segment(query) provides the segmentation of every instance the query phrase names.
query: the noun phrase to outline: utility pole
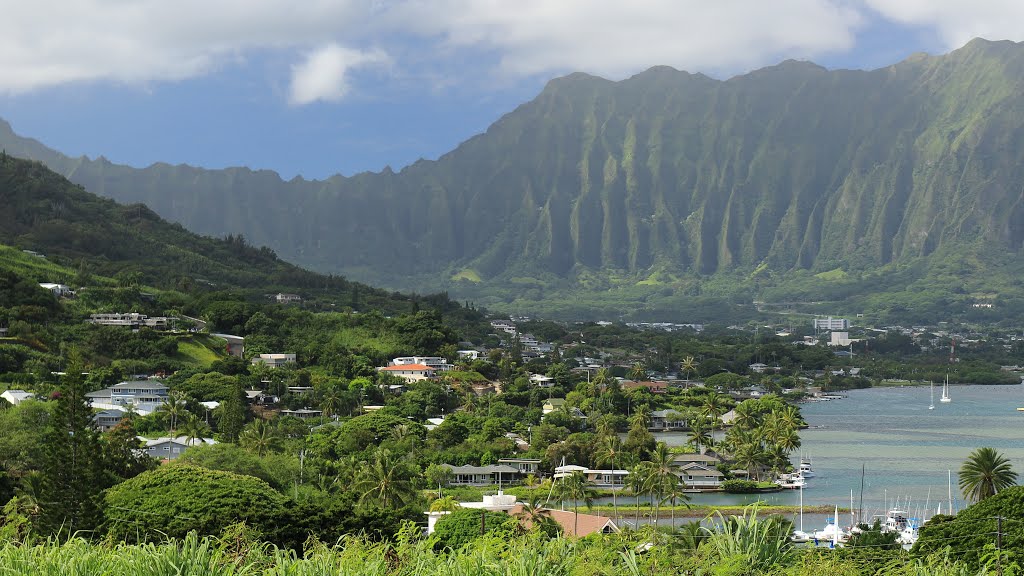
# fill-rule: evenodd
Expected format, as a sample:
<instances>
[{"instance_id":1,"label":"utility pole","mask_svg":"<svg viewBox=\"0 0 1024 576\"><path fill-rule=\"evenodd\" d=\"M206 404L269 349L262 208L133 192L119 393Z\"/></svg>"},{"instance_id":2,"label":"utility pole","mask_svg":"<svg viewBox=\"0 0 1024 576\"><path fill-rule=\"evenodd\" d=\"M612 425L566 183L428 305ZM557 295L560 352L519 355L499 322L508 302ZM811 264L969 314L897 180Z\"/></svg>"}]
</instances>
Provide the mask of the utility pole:
<instances>
[{"instance_id":1,"label":"utility pole","mask_svg":"<svg viewBox=\"0 0 1024 576\"><path fill-rule=\"evenodd\" d=\"M485 535L486 531L486 509L482 507L481 512L481 536Z\"/></svg>"},{"instance_id":2,"label":"utility pole","mask_svg":"<svg viewBox=\"0 0 1024 576\"><path fill-rule=\"evenodd\" d=\"M1002 576L1003 574L1001 563L1002 535L1002 523L1003 517L999 516L996 517L997 525L996 537L997 567L997 576Z\"/></svg>"}]
</instances>

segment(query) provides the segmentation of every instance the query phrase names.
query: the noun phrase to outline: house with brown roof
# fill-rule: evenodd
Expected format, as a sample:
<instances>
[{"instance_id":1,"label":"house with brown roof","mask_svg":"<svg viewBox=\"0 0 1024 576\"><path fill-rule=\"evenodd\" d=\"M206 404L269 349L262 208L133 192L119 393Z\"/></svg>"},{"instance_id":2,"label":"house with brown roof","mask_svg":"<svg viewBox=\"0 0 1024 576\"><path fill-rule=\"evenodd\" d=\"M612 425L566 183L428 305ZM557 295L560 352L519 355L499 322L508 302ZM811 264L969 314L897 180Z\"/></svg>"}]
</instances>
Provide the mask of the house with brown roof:
<instances>
[{"instance_id":1,"label":"house with brown roof","mask_svg":"<svg viewBox=\"0 0 1024 576\"><path fill-rule=\"evenodd\" d=\"M724 478L724 474L712 466L696 463L689 463L680 467L677 473L688 488L709 490L720 489Z\"/></svg>"},{"instance_id":2,"label":"house with brown roof","mask_svg":"<svg viewBox=\"0 0 1024 576\"><path fill-rule=\"evenodd\" d=\"M560 525L563 535L584 537L594 533L616 533L620 531L614 522L612 518L608 517L590 514L551 509L544 509L545 514ZM521 517L523 508L520 503L507 512L515 517ZM532 527L528 518L521 518L520 521L526 529Z\"/></svg>"},{"instance_id":3,"label":"house with brown roof","mask_svg":"<svg viewBox=\"0 0 1024 576\"><path fill-rule=\"evenodd\" d=\"M669 386L668 382L662 381L624 381L621 385L622 389L629 390L644 388L648 389L653 394L663 394L667 393Z\"/></svg>"}]
</instances>

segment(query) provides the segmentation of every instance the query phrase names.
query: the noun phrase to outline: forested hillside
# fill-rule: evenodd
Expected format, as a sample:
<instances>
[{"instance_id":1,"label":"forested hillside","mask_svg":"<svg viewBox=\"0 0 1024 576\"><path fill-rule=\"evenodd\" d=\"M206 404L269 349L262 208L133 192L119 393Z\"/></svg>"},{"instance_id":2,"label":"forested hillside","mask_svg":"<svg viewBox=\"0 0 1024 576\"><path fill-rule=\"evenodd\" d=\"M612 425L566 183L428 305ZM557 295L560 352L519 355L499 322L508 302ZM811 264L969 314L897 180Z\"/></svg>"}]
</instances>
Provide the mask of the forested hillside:
<instances>
[{"instance_id":1,"label":"forested hillside","mask_svg":"<svg viewBox=\"0 0 1024 576\"><path fill-rule=\"evenodd\" d=\"M890 316L963 312L983 292L985 298L1019 295L1005 266L1017 266L1024 235L1024 153L1017 144L1024 132L1024 45L976 40L946 56L915 56L898 64L873 71L827 70L809 63L791 61L723 81L658 66L619 83L577 73L551 82L540 95L437 161L421 161L398 172L284 182L275 173L243 169L213 170L158 164L142 170L55 153L0 126L0 143L12 154L38 158L87 188L122 201L143 201L161 215L200 233L236 232L303 265L398 287L446 288L486 303L524 308L548 301L581 313L593 309L630 314L709 309L685 303L710 292L720 301L782 300L829 301L845 311L863 307ZM996 286L946 286L946 265L996 277ZM947 303L934 309L906 295L925 290Z\"/></svg>"}]
</instances>

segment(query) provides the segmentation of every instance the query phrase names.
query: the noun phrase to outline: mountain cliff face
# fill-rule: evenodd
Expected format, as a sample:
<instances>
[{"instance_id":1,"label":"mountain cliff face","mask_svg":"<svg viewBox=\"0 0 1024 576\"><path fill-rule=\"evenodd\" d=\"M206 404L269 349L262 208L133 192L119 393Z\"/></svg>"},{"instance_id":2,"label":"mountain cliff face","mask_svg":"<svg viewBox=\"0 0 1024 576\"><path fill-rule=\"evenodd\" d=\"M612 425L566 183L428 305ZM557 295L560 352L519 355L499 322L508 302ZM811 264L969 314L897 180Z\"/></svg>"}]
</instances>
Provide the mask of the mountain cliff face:
<instances>
[{"instance_id":1,"label":"mountain cliff face","mask_svg":"<svg viewBox=\"0 0 1024 576\"><path fill-rule=\"evenodd\" d=\"M99 160L63 157L0 126L0 143L9 153L39 159L91 191L125 202L144 202L161 215L204 234L238 233L298 263L403 288L448 286L456 278L497 285L512 279L544 285L584 285L598 275L626 284L766 271L867 271L918 259L971 241L1015 255L1024 243L1024 62L1024 44L976 40L947 56L920 56L874 71L829 71L809 63L789 61L725 81L659 67L617 83L577 73L551 82L535 100L523 105L437 161L420 161L400 171L332 178L325 181L281 180L275 173L243 169L211 170L159 164L138 170Z\"/></svg>"}]
</instances>

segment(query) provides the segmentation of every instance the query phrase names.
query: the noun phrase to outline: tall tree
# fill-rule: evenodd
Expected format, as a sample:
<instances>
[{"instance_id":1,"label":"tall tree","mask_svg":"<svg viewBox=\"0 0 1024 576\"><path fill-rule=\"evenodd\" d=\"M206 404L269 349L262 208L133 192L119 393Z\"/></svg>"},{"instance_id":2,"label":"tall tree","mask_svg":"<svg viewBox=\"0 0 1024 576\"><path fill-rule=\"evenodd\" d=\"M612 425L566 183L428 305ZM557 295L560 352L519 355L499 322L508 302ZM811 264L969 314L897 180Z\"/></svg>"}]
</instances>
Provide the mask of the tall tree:
<instances>
[{"instance_id":1,"label":"tall tree","mask_svg":"<svg viewBox=\"0 0 1024 576\"><path fill-rule=\"evenodd\" d=\"M581 471L574 471L568 476L561 479L559 488L563 498L573 501L574 523L573 535L578 536L578 507L581 502L585 504L588 508L592 507L595 492Z\"/></svg>"},{"instance_id":2,"label":"tall tree","mask_svg":"<svg viewBox=\"0 0 1024 576\"><path fill-rule=\"evenodd\" d=\"M614 472L622 456L623 448L621 440L617 434L611 434L602 437L600 443L599 450L596 458L598 465L602 466L609 465L613 471L613 479L614 477ZM617 517L617 506L616 497L617 489L613 486L612 491L613 517Z\"/></svg>"},{"instance_id":3,"label":"tall tree","mask_svg":"<svg viewBox=\"0 0 1024 576\"><path fill-rule=\"evenodd\" d=\"M50 425L45 438L46 445L41 490L41 526L45 532L69 536L80 532L94 530L101 522L100 495L105 486L104 459L98 431L94 427L92 412L85 396L86 392L81 365L76 362L69 366L57 392Z\"/></svg>"},{"instance_id":4,"label":"tall tree","mask_svg":"<svg viewBox=\"0 0 1024 576\"><path fill-rule=\"evenodd\" d=\"M416 500L418 493L413 482L414 476L418 475L406 458L395 456L388 449L378 448L373 455L373 459L365 464L362 473L352 488L360 493L359 503L363 505L374 504L383 509L405 506Z\"/></svg>"},{"instance_id":5,"label":"tall tree","mask_svg":"<svg viewBox=\"0 0 1024 576\"><path fill-rule=\"evenodd\" d=\"M1017 474L1013 471L1007 458L990 447L981 447L972 452L964 462L959 472L959 486L965 497L969 500L977 502L994 495L1000 491L1016 484Z\"/></svg>"},{"instance_id":6,"label":"tall tree","mask_svg":"<svg viewBox=\"0 0 1024 576\"><path fill-rule=\"evenodd\" d=\"M246 401L246 396L241 383L237 383L233 392L220 406L220 413L218 421L218 427L222 440L229 442L237 442L240 434L245 424L247 408Z\"/></svg>"}]
</instances>

